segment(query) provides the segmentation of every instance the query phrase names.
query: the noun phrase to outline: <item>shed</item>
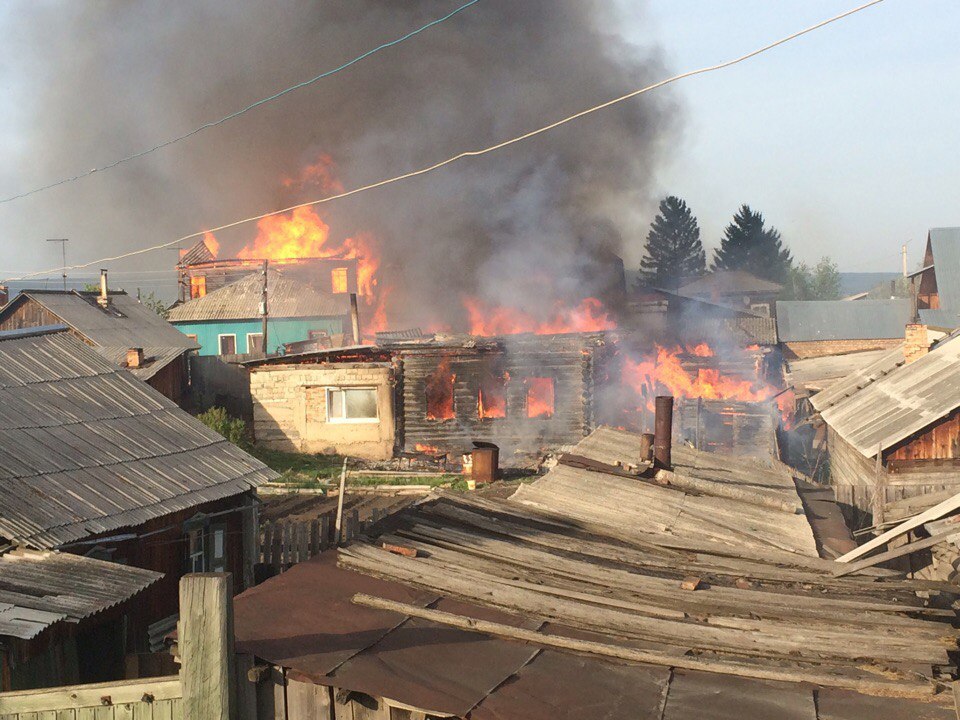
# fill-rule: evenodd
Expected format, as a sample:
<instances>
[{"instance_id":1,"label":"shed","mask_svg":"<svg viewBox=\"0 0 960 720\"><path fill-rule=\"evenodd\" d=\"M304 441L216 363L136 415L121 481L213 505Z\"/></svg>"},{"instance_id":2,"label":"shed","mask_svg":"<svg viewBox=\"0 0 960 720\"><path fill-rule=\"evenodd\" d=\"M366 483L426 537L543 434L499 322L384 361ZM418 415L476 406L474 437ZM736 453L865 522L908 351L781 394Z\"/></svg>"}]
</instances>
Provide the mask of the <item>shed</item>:
<instances>
[{"instance_id":1,"label":"shed","mask_svg":"<svg viewBox=\"0 0 960 720\"><path fill-rule=\"evenodd\" d=\"M188 386L187 355L200 347L197 343L179 332L153 310L121 291L110 291L104 303L97 302L101 295L96 292L37 290L24 290L0 311L0 331L64 324L78 337L114 364L128 369L133 375L149 384L175 402L181 403Z\"/></svg>"},{"instance_id":2,"label":"shed","mask_svg":"<svg viewBox=\"0 0 960 720\"><path fill-rule=\"evenodd\" d=\"M200 345L199 355L230 355L263 352L262 307L264 277L262 271L247 274L239 280L170 308L169 321L181 332ZM290 277L287 272L270 269L267 274L268 348L281 348L285 344L320 337L342 336L349 326L349 296L321 291L309 284Z\"/></svg>"},{"instance_id":3,"label":"shed","mask_svg":"<svg viewBox=\"0 0 960 720\"><path fill-rule=\"evenodd\" d=\"M683 284L677 291L680 295L722 303L728 306L748 310L754 314L766 317L776 317L776 297L783 288L781 284L760 278L743 270L717 270Z\"/></svg>"},{"instance_id":4,"label":"shed","mask_svg":"<svg viewBox=\"0 0 960 720\"><path fill-rule=\"evenodd\" d=\"M145 653L149 648L149 626L177 612L177 580L188 571L229 570L240 587L251 582L255 542L255 488L277 474L177 407L173 402L112 363L69 332L41 328L0 333L0 509L0 539L26 547L108 559L163 574L135 605L101 619L94 644L105 657L118 655L122 673L124 653ZM35 648L34 658L49 674L33 680L39 685L68 684L79 679L65 675L71 668L52 661L50 655L64 652L62 644L50 643ZM117 679L82 675L118 666L105 661L101 666L79 664L80 681Z\"/></svg>"},{"instance_id":5,"label":"shed","mask_svg":"<svg viewBox=\"0 0 960 720\"><path fill-rule=\"evenodd\" d=\"M873 513L872 522L882 521L884 505L895 500L960 487L960 337L950 336L911 362L906 361L902 349L894 350L832 385L811 400L826 426L832 480L838 499L861 513Z\"/></svg>"}]
</instances>

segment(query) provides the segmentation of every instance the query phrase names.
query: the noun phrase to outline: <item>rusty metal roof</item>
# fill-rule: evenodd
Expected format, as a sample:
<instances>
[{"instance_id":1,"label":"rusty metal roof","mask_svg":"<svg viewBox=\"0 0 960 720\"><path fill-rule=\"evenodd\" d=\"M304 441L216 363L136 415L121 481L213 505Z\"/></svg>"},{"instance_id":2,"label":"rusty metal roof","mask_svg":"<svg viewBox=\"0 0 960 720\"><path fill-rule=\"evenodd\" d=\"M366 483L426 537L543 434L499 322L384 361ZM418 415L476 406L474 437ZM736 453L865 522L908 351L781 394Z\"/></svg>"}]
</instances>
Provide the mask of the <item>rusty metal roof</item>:
<instances>
[{"instance_id":1,"label":"rusty metal roof","mask_svg":"<svg viewBox=\"0 0 960 720\"><path fill-rule=\"evenodd\" d=\"M202 297L187 301L170 309L169 320L173 323L207 321L259 319L262 294L262 272L254 272L237 281L215 290ZM348 295L322 292L308 284L285 276L282 272L270 269L268 273L268 305L269 315L272 319L329 317L347 315L350 311Z\"/></svg>"},{"instance_id":2,"label":"rusty metal roof","mask_svg":"<svg viewBox=\"0 0 960 720\"><path fill-rule=\"evenodd\" d=\"M300 564L235 599L237 649L289 669L293 677L386 699L390 704L476 720L580 720L584 717L647 717L691 720L705 716L740 720L823 717L865 720L885 716L876 698L835 688L838 683L918 698L929 691L933 665L945 662L956 644L955 613L927 607L915 590L932 586L901 581L884 570L835 579L832 561L785 549L791 535L758 538L753 514L724 504L713 483L745 495L789 495L793 478L778 465L710 457L679 448L676 471L704 481L700 494L659 487L690 502L691 522L663 524L641 518L641 512L671 514L662 496L608 489L609 477L639 486L652 481L625 477L626 468L583 470L577 508L541 493L506 500L442 492L392 518L377 542L359 542ZM632 460L639 437L603 432L577 447L576 453L599 462ZM656 665L548 646L547 636L592 641L613 648L654 651L665 659ZM883 698L893 717L952 718L951 696L939 704ZM498 624L505 631L494 634L463 629L422 614L425 609ZM774 671L792 683L725 674L719 667L727 663ZM378 610L352 602L358 592L403 603L407 610ZM509 638L511 628L546 636L543 645ZM380 542L417 549L415 559L384 551ZM811 671L832 678L825 688L802 682ZM680 582L691 575L703 580L699 590L681 591ZM672 667L678 665L719 663L715 672ZM716 536L721 532L743 533L738 544ZM775 521L790 517L790 512L767 509ZM696 507L696 496L715 502Z\"/></svg>"},{"instance_id":3,"label":"rusty metal roof","mask_svg":"<svg viewBox=\"0 0 960 720\"><path fill-rule=\"evenodd\" d=\"M830 388L831 395L818 401L819 396L814 396L814 405L819 410L824 421L865 457L874 457L879 449L885 450L925 428L960 407L960 338L954 338L940 344L925 355L908 364L896 364L886 374L877 371L891 366L898 357L892 353L865 370L844 384L842 388ZM842 391L851 389L850 395L834 400Z\"/></svg>"},{"instance_id":4,"label":"rusty metal roof","mask_svg":"<svg viewBox=\"0 0 960 720\"><path fill-rule=\"evenodd\" d=\"M97 305L97 292L34 290L24 290L3 309L3 315L10 314L20 302L30 299L44 307L86 340L102 355L116 365L125 365L127 349L143 347L145 362L140 368L130 368L129 371L142 380L147 380L183 354L200 347L196 342L188 338L155 312L124 292L109 292L110 304L106 310Z\"/></svg>"},{"instance_id":5,"label":"rusty metal roof","mask_svg":"<svg viewBox=\"0 0 960 720\"><path fill-rule=\"evenodd\" d=\"M0 634L25 639L33 638L44 629L59 621L78 621L127 600L162 577L162 573L64 553L19 549L0 554Z\"/></svg>"},{"instance_id":6,"label":"rusty metal roof","mask_svg":"<svg viewBox=\"0 0 960 720\"><path fill-rule=\"evenodd\" d=\"M0 536L39 548L51 548L94 534L134 525L213 500L239 494L277 476L274 472L177 407L165 397L108 361L68 332L0 337L0 488Z\"/></svg>"}]
</instances>

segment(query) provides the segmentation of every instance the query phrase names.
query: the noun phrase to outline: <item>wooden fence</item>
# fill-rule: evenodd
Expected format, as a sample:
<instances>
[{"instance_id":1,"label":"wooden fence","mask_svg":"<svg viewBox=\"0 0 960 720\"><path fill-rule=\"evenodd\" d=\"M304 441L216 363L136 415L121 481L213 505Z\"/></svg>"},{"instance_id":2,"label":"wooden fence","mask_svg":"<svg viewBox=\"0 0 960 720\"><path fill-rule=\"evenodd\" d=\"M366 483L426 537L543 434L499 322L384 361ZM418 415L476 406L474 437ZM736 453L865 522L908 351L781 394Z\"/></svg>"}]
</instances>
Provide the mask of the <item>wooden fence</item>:
<instances>
[{"instance_id":1,"label":"wooden fence","mask_svg":"<svg viewBox=\"0 0 960 720\"><path fill-rule=\"evenodd\" d=\"M337 545L336 535L335 518L332 514L328 514L309 520L281 520L261 522L259 540L260 544L258 556L261 563L271 566L276 572L281 572L294 564L308 560L321 552ZM386 511L379 508L374 508L370 517L361 521L358 510L355 508L344 513L340 543L345 543L368 531L371 526L383 519L386 515Z\"/></svg>"},{"instance_id":2,"label":"wooden fence","mask_svg":"<svg viewBox=\"0 0 960 720\"><path fill-rule=\"evenodd\" d=\"M0 693L0 720L232 720L237 714L235 663L233 643L232 580L230 574L189 574L180 580L180 619L178 636L181 667L178 675L153 679L81 685L26 691Z\"/></svg>"}]
</instances>

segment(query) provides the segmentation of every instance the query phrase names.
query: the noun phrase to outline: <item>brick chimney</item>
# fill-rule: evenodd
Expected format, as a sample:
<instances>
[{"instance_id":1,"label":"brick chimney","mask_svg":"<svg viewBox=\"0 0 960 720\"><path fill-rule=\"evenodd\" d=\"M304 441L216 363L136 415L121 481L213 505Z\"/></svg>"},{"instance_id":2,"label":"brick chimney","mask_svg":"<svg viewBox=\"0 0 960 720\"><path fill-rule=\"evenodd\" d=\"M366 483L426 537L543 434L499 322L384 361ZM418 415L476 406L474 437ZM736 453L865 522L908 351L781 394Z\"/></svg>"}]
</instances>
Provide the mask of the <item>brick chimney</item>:
<instances>
[{"instance_id":1,"label":"brick chimney","mask_svg":"<svg viewBox=\"0 0 960 720\"><path fill-rule=\"evenodd\" d=\"M135 347L137 348L128 348L126 355L126 366L129 368L139 368L143 365L144 357L144 352L143 348Z\"/></svg>"},{"instance_id":2,"label":"brick chimney","mask_svg":"<svg viewBox=\"0 0 960 720\"><path fill-rule=\"evenodd\" d=\"M920 323L911 323L906 325L905 333L904 354L906 363L908 364L922 357L928 353L930 345L927 326Z\"/></svg>"}]
</instances>

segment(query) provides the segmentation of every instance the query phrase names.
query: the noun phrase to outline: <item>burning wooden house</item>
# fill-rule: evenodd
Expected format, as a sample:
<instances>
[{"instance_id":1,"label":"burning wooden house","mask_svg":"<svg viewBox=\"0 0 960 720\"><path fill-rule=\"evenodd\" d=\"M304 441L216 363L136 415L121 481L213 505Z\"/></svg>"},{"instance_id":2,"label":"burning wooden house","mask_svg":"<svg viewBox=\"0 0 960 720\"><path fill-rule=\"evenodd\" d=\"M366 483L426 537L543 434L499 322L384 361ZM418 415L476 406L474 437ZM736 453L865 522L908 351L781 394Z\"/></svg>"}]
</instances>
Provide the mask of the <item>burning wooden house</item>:
<instances>
[{"instance_id":1,"label":"burning wooden house","mask_svg":"<svg viewBox=\"0 0 960 720\"><path fill-rule=\"evenodd\" d=\"M208 293L236 282L261 269L265 258L274 266L283 267L286 275L292 279L308 284L320 292L345 295L358 292L358 259L345 253L322 257L280 257L264 254L261 258L252 253L243 253L245 257L219 258L209 245L217 245L208 238L199 242L182 255L176 267L179 281L179 298L181 302L203 297Z\"/></svg>"},{"instance_id":2,"label":"burning wooden house","mask_svg":"<svg viewBox=\"0 0 960 720\"><path fill-rule=\"evenodd\" d=\"M331 451L375 459L386 459L398 452L465 452L476 439L494 443L508 450L536 451L576 442L601 422L597 392L608 379L615 346L607 333L577 333L556 335L520 335L491 338L467 336L433 336L372 346L334 349L248 362L254 406L254 433L259 444L280 449L315 452Z\"/></svg>"}]
</instances>

